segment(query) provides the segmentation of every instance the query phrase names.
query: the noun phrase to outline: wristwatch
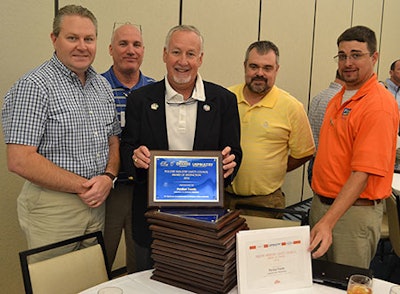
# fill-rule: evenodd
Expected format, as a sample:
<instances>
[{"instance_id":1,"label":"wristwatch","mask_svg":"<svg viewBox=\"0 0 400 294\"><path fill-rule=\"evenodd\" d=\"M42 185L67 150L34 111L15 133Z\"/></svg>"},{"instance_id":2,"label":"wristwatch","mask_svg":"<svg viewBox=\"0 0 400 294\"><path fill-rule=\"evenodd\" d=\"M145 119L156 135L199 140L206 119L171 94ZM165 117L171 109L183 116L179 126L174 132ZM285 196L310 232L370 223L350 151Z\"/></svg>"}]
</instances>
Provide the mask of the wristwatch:
<instances>
[{"instance_id":1,"label":"wristwatch","mask_svg":"<svg viewBox=\"0 0 400 294\"><path fill-rule=\"evenodd\" d=\"M109 172L105 172L101 174L104 175L105 175L109 177L112 181L112 187L114 190L115 186L115 182L117 181L117 176L116 176Z\"/></svg>"}]
</instances>

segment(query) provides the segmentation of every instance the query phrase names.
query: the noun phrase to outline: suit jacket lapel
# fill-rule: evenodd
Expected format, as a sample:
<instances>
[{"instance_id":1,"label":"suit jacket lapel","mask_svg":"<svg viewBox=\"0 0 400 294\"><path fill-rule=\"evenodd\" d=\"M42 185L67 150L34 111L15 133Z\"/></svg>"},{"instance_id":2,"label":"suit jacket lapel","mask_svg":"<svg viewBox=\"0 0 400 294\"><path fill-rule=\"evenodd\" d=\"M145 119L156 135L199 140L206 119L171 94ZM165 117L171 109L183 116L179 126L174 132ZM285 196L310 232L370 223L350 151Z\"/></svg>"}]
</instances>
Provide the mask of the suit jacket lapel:
<instances>
[{"instance_id":1,"label":"suit jacket lapel","mask_svg":"<svg viewBox=\"0 0 400 294\"><path fill-rule=\"evenodd\" d=\"M147 99L148 105L146 106L148 114L148 122L150 126L151 132L153 133L154 139L157 143L158 148L161 150L168 150L168 144L166 123L165 108L165 83L162 79L157 85L148 95Z\"/></svg>"},{"instance_id":2,"label":"suit jacket lapel","mask_svg":"<svg viewBox=\"0 0 400 294\"><path fill-rule=\"evenodd\" d=\"M198 102L196 128L194 142L194 149L204 150L205 141L206 143L210 140L209 136L211 128L213 127L214 119L217 113L218 109L215 99L217 98L213 94L206 91L206 101L203 102L201 101Z\"/></svg>"}]
</instances>

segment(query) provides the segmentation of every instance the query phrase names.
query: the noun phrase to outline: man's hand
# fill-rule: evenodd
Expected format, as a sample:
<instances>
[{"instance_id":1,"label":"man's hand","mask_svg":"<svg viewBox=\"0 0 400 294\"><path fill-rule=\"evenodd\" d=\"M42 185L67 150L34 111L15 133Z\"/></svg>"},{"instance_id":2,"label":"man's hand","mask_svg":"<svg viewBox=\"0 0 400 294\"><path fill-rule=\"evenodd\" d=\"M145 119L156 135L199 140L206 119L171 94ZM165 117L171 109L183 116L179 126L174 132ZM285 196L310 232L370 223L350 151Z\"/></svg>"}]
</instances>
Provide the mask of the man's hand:
<instances>
[{"instance_id":1,"label":"man's hand","mask_svg":"<svg viewBox=\"0 0 400 294\"><path fill-rule=\"evenodd\" d=\"M231 150L231 147L227 146L222 151L223 160L222 163L223 163L224 177L225 178L229 177L233 172L235 167L236 167L235 156L234 154L230 154Z\"/></svg>"},{"instance_id":2,"label":"man's hand","mask_svg":"<svg viewBox=\"0 0 400 294\"><path fill-rule=\"evenodd\" d=\"M108 176L104 175L100 175L92 178L83 184L83 187L88 190L83 193L78 194L82 201L88 205L88 206L93 208L98 207L105 201L109 194L112 187L112 180Z\"/></svg>"},{"instance_id":3,"label":"man's hand","mask_svg":"<svg viewBox=\"0 0 400 294\"><path fill-rule=\"evenodd\" d=\"M312 257L314 258L318 258L325 254L328 250L332 243L332 230L333 228L331 226L320 221L315 225L311 231L310 238L310 242L309 251L312 252Z\"/></svg>"},{"instance_id":4,"label":"man's hand","mask_svg":"<svg viewBox=\"0 0 400 294\"><path fill-rule=\"evenodd\" d=\"M328 210L312 229L310 235L310 242L309 251L313 252L313 258L318 258L327 252L332 243L332 232L334 227L338 221L354 203L358 198L367 185L369 174L365 173L366 172L353 171Z\"/></svg>"},{"instance_id":5,"label":"man's hand","mask_svg":"<svg viewBox=\"0 0 400 294\"><path fill-rule=\"evenodd\" d=\"M135 166L138 168L142 168L147 169L149 168L150 160L150 153L149 149L145 146L141 145L143 146L141 146L134 150L132 158L133 161Z\"/></svg>"}]
</instances>

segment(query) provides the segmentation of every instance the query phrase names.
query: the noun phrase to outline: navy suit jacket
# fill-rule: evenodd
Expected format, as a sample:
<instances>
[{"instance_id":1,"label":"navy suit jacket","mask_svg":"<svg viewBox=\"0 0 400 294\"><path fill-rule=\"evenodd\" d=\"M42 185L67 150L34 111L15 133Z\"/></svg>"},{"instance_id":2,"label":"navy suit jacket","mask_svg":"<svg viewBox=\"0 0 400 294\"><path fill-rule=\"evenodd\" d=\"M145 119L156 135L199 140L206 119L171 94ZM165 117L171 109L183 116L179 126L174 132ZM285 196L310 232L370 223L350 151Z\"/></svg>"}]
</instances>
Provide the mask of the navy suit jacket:
<instances>
[{"instance_id":1,"label":"navy suit jacket","mask_svg":"<svg viewBox=\"0 0 400 294\"><path fill-rule=\"evenodd\" d=\"M133 206L133 235L136 242L142 246L151 246L151 235L143 213L147 210L148 197L147 170L135 167L132 160L133 150L144 144L150 150L168 150L168 142L165 109L165 80L134 90L128 97L126 111L126 124L121 137L121 160L122 166L134 179ZM196 126L193 150L222 150L227 146L231 146L237 165L232 176L225 180L225 185L229 184L233 179L241 163L242 153L240 145L240 122L236 98L233 93L218 85L204 81L206 101L202 102L198 101Z\"/></svg>"}]
</instances>

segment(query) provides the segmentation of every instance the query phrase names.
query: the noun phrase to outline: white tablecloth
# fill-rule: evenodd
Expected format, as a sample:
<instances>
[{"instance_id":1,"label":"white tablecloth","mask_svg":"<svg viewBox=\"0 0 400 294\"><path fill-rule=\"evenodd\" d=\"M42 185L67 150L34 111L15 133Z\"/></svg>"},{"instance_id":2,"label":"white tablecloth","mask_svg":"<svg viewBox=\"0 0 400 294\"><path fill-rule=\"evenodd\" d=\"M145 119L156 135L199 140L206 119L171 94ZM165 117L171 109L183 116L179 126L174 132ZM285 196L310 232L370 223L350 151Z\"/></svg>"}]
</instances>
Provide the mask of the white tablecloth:
<instances>
[{"instance_id":1,"label":"white tablecloth","mask_svg":"<svg viewBox=\"0 0 400 294\"><path fill-rule=\"evenodd\" d=\"M139 272L118 278L101 284L81 292L83 294L97 294L97 291L103 288L113 286L121 288L124 294L187 294L192 292L178 288L150 279L152 273L152 269L147 271ZM345 294L346 291L338 289L317 284L313 284L311 288L298 289L294 290L279 292L279 294ZM373 294L388 294L391 286L394 284L378 279L374 279L373 286ZM238 294L236 287L230 291L229 294Z\"/></svg>"}]
</instances>

